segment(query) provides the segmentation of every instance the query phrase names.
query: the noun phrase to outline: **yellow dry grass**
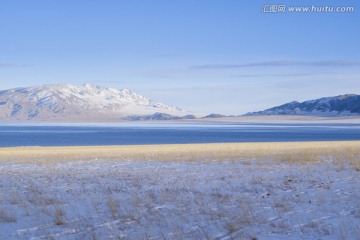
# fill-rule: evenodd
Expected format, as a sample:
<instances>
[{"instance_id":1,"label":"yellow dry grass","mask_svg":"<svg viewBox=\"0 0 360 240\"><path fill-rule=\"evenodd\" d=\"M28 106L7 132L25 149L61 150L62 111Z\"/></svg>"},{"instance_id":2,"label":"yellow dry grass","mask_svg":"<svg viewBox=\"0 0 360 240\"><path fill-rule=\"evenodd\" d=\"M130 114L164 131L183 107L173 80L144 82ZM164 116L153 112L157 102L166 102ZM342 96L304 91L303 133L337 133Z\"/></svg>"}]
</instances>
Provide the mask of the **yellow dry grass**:
<instances>
[{"instance_id":1,"label":"yellow dry grass","mask_svg":"<svg viewBox=\"0 0 360 240\"><path fill-rule=\"evenodd\" d=\"M349 161L356 169L360 171L360 141L332 141L330 142L287 142L265 143L225 143L203 144L185 144L151 145L119 146L87 146L55 147L24 147L0 148L0 162L8 161L22 163L44 163L48 164L73 161L101 159L108 160L150 160L173 161L187 161L208 160L212 161L243 160L253 159L262 160L267 159L292 163L308 163L320 161L326 157L331 157L334 161L339 162Z\"/></svg>"}]
</instances>

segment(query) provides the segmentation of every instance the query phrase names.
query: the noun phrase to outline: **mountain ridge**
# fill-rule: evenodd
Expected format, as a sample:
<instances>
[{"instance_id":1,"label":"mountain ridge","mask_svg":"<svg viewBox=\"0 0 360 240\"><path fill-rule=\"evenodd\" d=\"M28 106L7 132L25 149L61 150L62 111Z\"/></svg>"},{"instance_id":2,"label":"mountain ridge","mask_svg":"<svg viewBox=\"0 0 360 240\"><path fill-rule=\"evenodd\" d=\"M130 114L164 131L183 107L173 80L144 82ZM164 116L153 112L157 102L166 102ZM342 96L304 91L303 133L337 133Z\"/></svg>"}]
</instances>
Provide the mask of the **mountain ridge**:
<instances>
[{"instance_id":1,"label":"mountain ridge","mask_svg":"<svg viewBox=\"0 0 360 240\"><path fill-rule=\"evenodd\" d=\"M124 118L131 115L140 114L146 115L161 112L168 114L183 116L189 113L180 108L167 105L147 98L128 89L122 89L108 88L92 84L72 85L74 84L48 84L38 86L14 88L0 91L0 120L4 121L9 120L54 120L59 119L63 120L70 119L80 119L113 118L114 120Z\"/></svg>"},{"instance_id":2,"label":"mountain ridge","mask_svg":"<svg viewBox=\"0 0 360 240\"><path fill-rule=\"evenodd\" d=\"M300 102L294 101L287 103L274 107L261 111L255 112L251 112L244 115L245 116L253 116L276 115L294 115L317 116L349 116L360 115L360 95L352 94L345 94L331 97L326 97Z\"/></svg>"}]
</instances>

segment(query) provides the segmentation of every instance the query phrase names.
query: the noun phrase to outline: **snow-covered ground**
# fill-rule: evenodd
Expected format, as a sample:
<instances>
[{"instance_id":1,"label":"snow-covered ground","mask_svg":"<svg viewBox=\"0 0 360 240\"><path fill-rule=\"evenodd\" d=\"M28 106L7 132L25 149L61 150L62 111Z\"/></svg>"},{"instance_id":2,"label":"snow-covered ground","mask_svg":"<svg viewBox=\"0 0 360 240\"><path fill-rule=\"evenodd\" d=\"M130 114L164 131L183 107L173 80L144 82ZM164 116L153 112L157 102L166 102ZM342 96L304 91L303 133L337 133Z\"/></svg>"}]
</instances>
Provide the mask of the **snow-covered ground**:
<instances>
[{"instance_id":1,"label":"snow-covered ground","mask_svg":"<svg viewBox=\"0 0 360 240\"><path fill-rule=\"evenodd\" d=\"M345 163L336 163L329 161L305 164L295 164L253 160L219 161L136 161L93 160L52 164L0 162L0 239L360 239L360 172Z\"/></svg>"}]
</instances>

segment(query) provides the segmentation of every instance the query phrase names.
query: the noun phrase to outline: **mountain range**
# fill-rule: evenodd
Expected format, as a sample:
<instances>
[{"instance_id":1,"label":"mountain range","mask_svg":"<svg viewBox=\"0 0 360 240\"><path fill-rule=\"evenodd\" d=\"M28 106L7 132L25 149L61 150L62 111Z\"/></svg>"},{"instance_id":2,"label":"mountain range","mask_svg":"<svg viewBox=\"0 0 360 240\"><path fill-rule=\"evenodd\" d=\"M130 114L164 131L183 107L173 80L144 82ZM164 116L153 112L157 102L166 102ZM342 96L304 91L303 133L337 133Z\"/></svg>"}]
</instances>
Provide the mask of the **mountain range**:
<instances>
[{"instance_id":1,"label":"mountain range","mask_svg":"<svg viewBox=\"0 0 360 240\"><path fill-rule=\"evenodd\" d=\"M0 91L0 121L5 122L19 121L66 122L98 122L105 121L112 122L128 120L132 121L151 120L171 120L194 119L198 117L195 115L178 107L171 106L154 101L127 89L122 89L108 88L90 84L77 85L67 84L51 84L39 86L18 88ZM283 115L328 116L345 116L360 115L360 95L349 94L332 97L328 97L302 102L293 101L285 104L257 112L251 112L244 115L246 116ZM228 117L220 114L211 114L201 118L210 119Z\"/></svg>"},{"instance_id":2,"label":"mountain range","mask_svg":"<svg viewBox=\"0 0 360 240\"><path fill-rule=\"evenodd\" d=\"M257 112L253 112L245 114L247 116L280 115L295 115L318 116L345 116L360 115L360 95L349 94L332 97L328 97L312 100L301 102L294 101L262 111Z\"/></svg>"},{"instance_id":3,"label":"mountain range","mask_svg":"<svg viewBox=\"0 0 360 240\"><path fill-rule=\"evenodd\" d=\"M112 88L107 88L90 84L77 85L65 84L52 84L32 87L18 88L0 91L0 121L11 121L16 120L21 121L28 120L51 121L87 121L110 120L114 121L126 118L130 116L139 116L160 113L182 117L190 113L178 107L169 106L165 104L154 101L127 89L120 90Z\"/></svg>"}]
</instances>

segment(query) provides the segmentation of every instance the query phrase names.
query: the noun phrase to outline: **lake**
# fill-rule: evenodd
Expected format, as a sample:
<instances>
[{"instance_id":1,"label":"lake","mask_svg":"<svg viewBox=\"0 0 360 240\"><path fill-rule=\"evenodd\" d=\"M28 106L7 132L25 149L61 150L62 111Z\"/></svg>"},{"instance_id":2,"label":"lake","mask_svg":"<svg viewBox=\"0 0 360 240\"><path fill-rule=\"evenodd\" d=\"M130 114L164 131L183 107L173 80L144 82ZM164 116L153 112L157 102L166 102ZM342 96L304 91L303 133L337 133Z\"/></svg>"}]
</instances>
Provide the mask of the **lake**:
<instances>
[{"instance_id":1,"label":"lake","mask_svg":"<svg viewBox=\"0 0 360 240\"><path fill-rule=\"evenodd\" d=\"M125 145L148 144L170 144L203 143L238 142L270 142L293 141L319 141L360 140L360 125L354 124L319 125L313 124L260 124L226 125L166 124L120 124L118 125L83 125L65 125L61 126L49 125L40 126L14 125L6 125L0 126L0 147L31 146L82 146L105 145Z\"/></svg>"}]
</instances>

